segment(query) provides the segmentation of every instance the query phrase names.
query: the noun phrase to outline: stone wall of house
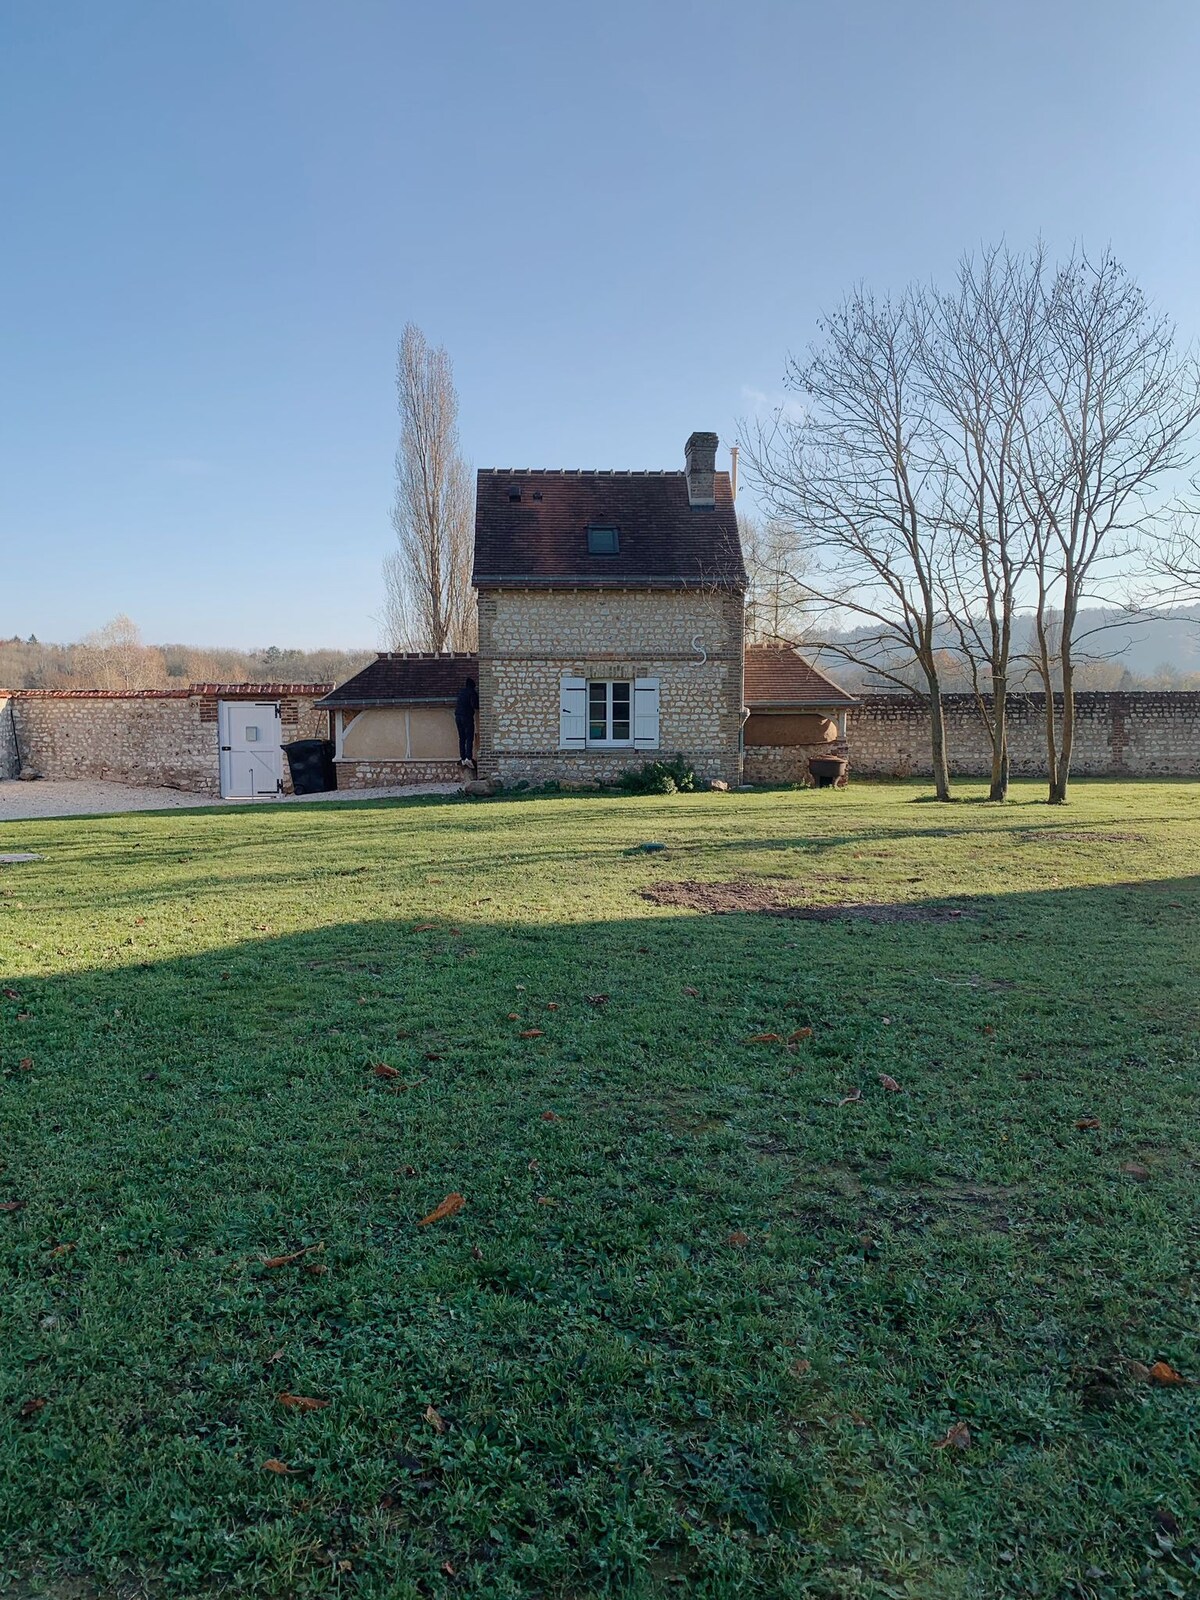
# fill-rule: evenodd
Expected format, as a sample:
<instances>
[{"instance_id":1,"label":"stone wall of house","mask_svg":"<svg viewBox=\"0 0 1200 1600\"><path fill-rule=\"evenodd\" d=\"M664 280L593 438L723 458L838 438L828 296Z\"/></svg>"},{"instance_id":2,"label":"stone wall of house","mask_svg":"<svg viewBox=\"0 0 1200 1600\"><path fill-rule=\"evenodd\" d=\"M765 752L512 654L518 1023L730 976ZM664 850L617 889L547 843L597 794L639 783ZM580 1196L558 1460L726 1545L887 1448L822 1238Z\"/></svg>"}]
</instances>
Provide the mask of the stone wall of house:
<instances>
[{"instance_id":1,"label":"stone wall of house","mask_svg":"<svg viewBox=\"0 0 1200 1600\"><path fill-rule=\"evenodd\" d=\"M16 691L11 697L23 763L41 777L53 779L97 779L167 787L216 796L220 793L218 705L221 699L279 700L281 712L281 744L298 738L327 736L328 714L314 705L330 686L283 684L233 685L206 684L175 690L156 690L125 693L80 690ZM286 759L283 766L285 792L291 791Z\"/></svg>"},{"instance_id":2,"label":"stone wall of house","mask_svg":"<svg viewBox=\"0 0 1200 1600\"><path fill-rule=\"evenodd\" d=\"M387 759L354 760L344 759L336 763L338 790L401 786L431 783L451 783L460 784L474 776L469 769L464 769L455 761L391 760Z\"/></svg>"},{"instance_id":3,"label":"stone wall of house","mask_svg":"<svg viewBox=\"0 0 1200 1600\"><path fill-rule=\"evenodd\" d=\"M1076 776L1200 776L1200 691L1113 691L1076 694L1076 728L1072 770ZM924 702L904 695L871 695L848 714L848 741L852 774L895 777L928 776L931 771L929 716ZM960 694L945 697L947 740L952 773L963 776L981 776L990 773L990 746L972 695ZM1010 765L1013 776L1045 777L1045 695L1032 694L1009 698Z\"/></svg>"},{"instance_id":4,"label":"stone wall of house","mask_svg":"<svg viewBox=\"0 0 1200 1600\"><path fill-rule=\"evenodd\" d=\"M812 780L808 768L809 758L850 758L849 744L835 739L807 745L747 745L744 752L743 781L748 784L767 785L810 784Z\"/></svg>"},{"instance_id":5,"label":"stone wall of house","mask_svg":"<svg viewBox=\"0 0 1200 1600\"><path fill-rule=\"evenodd\" d=\"M718 591L504 591L483 591L479 597L480 774L505 781L606 781L650 759L684 757L701 777L739 783L741 776L739 745L743 684L742 596ZM560 680L564 674L611 679L651 676L660 679L659 750L559 750Z\"/></svg>"}]
</instances>

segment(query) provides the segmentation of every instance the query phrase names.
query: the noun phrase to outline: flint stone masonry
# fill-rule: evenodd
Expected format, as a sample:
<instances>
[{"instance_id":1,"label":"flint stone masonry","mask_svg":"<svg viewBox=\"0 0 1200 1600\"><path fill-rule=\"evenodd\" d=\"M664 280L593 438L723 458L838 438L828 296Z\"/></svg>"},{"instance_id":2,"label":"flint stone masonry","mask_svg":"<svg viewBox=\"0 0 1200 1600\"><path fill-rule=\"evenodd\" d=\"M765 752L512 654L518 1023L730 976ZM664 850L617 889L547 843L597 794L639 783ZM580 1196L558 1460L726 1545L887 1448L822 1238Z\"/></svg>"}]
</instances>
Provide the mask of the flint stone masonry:
<instances>
[{"instance_id":1,"label":"flint stone masonry","mask_svg":"<svg viewBox=\"0 0 1200 1600\"><path fill-rule=\"evenodd\" d=\"M509 783L523 779L536 783L552 780L608 781L649 760L683 757L701 777L741 782L739 746L743 685L742 595L725 591L557 590L553 591L485 590L479 593L480 775ZM560 681L565 673L592 679L656 677L660 680L660 744L654 751L632 749L565 751L559 749Z\"/></svg>"},{"instance_id":2,"label":"flint stone masonry","mask_svg":"<svg viewBox=\"0 0 1200 1600\"><path fill-rule=\"evenodd\" d=\"M1176 777L1200 775L1200 691L1088 691L1075 695L1076 723L1072 769L1075 776L1147 776ZM871 695L848 714L848 735L851 775L890 777L927 776L931 773L929 718L925 702L905 695ZM951 772L960 776L984 776L990 772L991 750L972 695L956 694L943 698ZM1046 777L1044 694L1011 696L1008 705L1010 768L1013 776ZM1060 718L1062 697L1055 697Z\"/></svg>"},{"instance_id":3,"label":"flint stone masonry","mask_svg":"<svg viewBox=\"0 0 1200 1600\"><path fill-rule=\"evenodd\" d=\"M339 760L336 765L338 790L407 786L431 783L460 783L471 775L469 770L452 761L419 761L382 759L366 760Z\"/></svg>"},{"instance_id":4,"label":"flint stone masonry","mask_svg":"<svg viewBox=\"0 0 1200 1600\"><path fill-rule=\"evenodd\" d=\"M831 739L812 744L769 746L748 744L745 750L743 767L745 783L764 786L812 783L808 765L810 758L852 758L849 743Z\"/></svg>"},{"instance_id":5,"label":"flint stone masonry","mask_svg":"<svg viewBox=\"0 0 1200 1600\"><path fill-rule=\"evenodd\" d=\"M17 745L15 722L15 712L12 695L0 691L0 780L7 778L15 778L21 769Z\"/></svg>"},{"instance_id":6,"label":"flint stone masonry","mask_svg":"<svg viewBox=\"0 0 1200 1600\"><path fill-rule=\"evenodd\" d=\"M274 684L194 685L184 689L119 692L67 690L18 690L8 694L15 720L22 763L46 779L95 779L174 788L202 794L220 795L218 702L225 699L279 700L281 709L281 743L300 738L328 736L328 713L316 710L314 702L328 691L329 685ZM285 792L292 792L286 759L283 764Z\"/></svg>"}]
</instances>

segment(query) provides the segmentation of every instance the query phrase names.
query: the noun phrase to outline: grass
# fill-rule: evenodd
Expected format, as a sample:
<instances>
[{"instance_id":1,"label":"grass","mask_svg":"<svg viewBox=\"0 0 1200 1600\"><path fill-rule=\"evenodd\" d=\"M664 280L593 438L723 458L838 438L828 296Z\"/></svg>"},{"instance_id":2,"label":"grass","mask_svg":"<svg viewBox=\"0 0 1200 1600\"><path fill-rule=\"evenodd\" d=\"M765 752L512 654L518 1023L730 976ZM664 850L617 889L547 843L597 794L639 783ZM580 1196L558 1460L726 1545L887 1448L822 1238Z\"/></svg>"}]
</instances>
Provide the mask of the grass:
<instances>
[{"instance_id":1,"label":"grass","mask_svg":"<svg viewBox=\"0 0 1200 1600\"><path fill-rule=\"evenodd\" d=\"M74 1600L106 1596L589 1596L1140 1597L1200 1594L1200 1389L1147 1381L1153 1361L1200 1378L1197 1251L1200 792L1195 785L1077 783L1070 808L1051 811L1023 784L1008 807L921 804L918 787L632 799L567 797L217 810L5 825L0 848L41 851L43 862L0 871L0 1202L22 1204L0 1215L0 1592ZM673 880L786 882L815 901L908 904L918 915L895 922L701 914L647 903L638 890ZM466 1196L456 1216L418 1225L451 1192ZM283 1393L328 1401L320 1410L288 1408ZM809 1029L794 1047L750 1038ZM970 1446L936 1448L961 1423Z\"/></svg>"}]
</instances>

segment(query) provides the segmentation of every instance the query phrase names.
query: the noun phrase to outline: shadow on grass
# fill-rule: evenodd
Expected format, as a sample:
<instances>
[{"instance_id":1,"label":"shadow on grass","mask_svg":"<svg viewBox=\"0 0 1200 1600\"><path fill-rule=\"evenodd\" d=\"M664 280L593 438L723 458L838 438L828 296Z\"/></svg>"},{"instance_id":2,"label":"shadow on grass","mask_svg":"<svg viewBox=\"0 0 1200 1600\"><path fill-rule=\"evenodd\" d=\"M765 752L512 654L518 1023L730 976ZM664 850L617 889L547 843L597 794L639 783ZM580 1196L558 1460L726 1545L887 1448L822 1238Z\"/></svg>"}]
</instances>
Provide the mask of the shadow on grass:
<instances>
[{"instance_id":1,"label":"shadow on grass","mask_svg":"<svg viewBox=\"0 0 1200 1600\"><path fill-rule=\"evenodd\" d=\"M806 924L753 915L637 914L601 922L365 921L237 942L210 952L32 980L1 1001L3 1150L0 1262L7 1284L0 1380L0 1509L9 1570L144 1575L165 1591L321 1595L341 1571L368 1597L441 1592L447 1562L473 1592L671 1594L678 1579L713 1593L777 1595L852 1570L923 1595L1002 1591L1000 1553L1021 1544L1021 1581L1062 1593L1092 1564L1136 1585L1155 1505L1199 1517L1195 1395L1139 1387L1130 1359L1200 1371L1200 1342L1185 1307L1200 1136L1194 950L1195 878L969 899L961 922ZM969 1456L933 1448L956 1421L970 1423ZM420 1223L450 1193L466 1200L445 1222ZM329 1402L310 1412L280 1402L285 1393Z\"/></svg>"}]
</instances>

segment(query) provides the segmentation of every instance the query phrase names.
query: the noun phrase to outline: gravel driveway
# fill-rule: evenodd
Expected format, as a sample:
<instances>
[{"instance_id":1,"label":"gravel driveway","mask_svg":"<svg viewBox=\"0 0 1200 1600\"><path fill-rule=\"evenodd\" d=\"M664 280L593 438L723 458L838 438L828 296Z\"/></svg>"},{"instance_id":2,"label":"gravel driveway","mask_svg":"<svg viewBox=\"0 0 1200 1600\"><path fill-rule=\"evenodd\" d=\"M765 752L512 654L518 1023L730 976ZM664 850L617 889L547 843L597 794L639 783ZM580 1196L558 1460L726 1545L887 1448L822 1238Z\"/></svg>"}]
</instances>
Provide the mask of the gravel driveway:
<instances>
[{"instance_id":1,"label":"gravel driveway","mask_svg":"<svg viewBox=\"0 0 1200 1600\"><path fill-rule=\"evenodd\" d=\"M40 780L28 782L0 780L0 822L126 812L219 806L227 804L260 804L267 805L381 798L403 798L417 795L455 793L460 785L452 783L359 789L302 796L278 796L255 801L246 800L226 801L173 789L91 780Z\"/></svg>"}]
</instances>

